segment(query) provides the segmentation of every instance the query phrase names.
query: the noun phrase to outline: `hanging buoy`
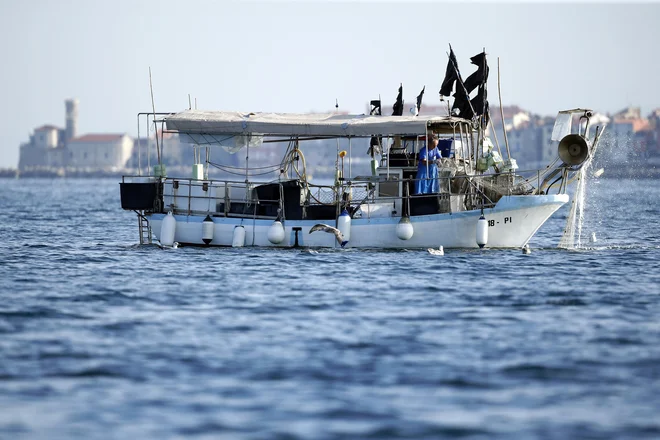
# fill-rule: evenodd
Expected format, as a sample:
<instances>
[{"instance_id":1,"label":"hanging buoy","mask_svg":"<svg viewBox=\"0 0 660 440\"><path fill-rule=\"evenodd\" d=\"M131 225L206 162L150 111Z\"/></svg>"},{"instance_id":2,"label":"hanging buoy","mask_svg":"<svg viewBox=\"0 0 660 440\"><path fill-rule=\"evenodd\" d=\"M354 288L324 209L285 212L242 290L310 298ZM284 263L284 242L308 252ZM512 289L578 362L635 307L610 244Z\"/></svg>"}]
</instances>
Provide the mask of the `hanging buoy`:
<instances>
[{"instance_id":1,"label":"hanging buoy","mask_svg":"<svg viewBox=\"0 0 660 440\"><path fill-rule=\"evenodd\" d=\"M270 242L274 244L280 244L284 239L285 235L285 231L283 226L281 222L276 220L268 229L267 237Z\"/></svg>"},{"instance_id":2,"label":"hanging buoy","mask_svg":"<svg viewBox=\"0 0 660 440\"><path fill-rule=\"evenodd\" d=\"M349 214L345 208L338 218L337 223L337 228L341 233L343 237L344 241L348 242L350 240L351 224L351 218Z\"/></svg>"},{"instance_id":3,"label":"hanging buoy","mask_svg":"<svg viewBox=\"0 0 660 440\"><path fill-rule=\"evenodd\" d=\"M485 215L481 215L477 223L476 232L476 241L479 247L482 248L487 244L488 240L488 223L484 216Z\"/></svg>"},{"instance_id":4,"label":"hanging buoy","mask_svg":"<svg viewBox=\"0 0 660 440\"><path fill-rule=\"evenodd\" d=\"M170 210L161 223L160 240L161 245L170 247L174 244L176 225L176 220Z\"/></svg>"},{"instance_id":5,"label":"hanging buoy","mask_svg":"<svg viewBox=\"0 0 660 440\"><path fill-rule=\"evenodd\" d=\"M522 253L526 255L531 254L531 250L528 244L525 244L522 248Z\"/></svg>"},{"instance_id":6,"label":"hanging buoy","mask_svg":"<svg viewBox=\"0 0 660 440\"><path fill-rule=\"evenodd\" d=\"M243 247L245 242L245 230L244 226L240 225L239 225L235 227L233 232L232 247Z\"/></svg>"},{"instance_id":7,"label":"hanging buoy","mask_svg":"<svg viewBox=\"0 0 660 440\"><path fill-rule=\"evenodd\" d=\"M402 217L396 227L396 234L399 239L404 240L408 240L412 237L414 233L414 229L411 222L409 217L405 216L407 217Z\"/></svg>"},{"instance_id":8,"label":"hanging buoy","mask_svg":"<svg viewBox=\"0 0 660 440\"><path fill-rule=\"evenodd\" d=\"M214 229L214 223L211 217L208 214L202 223L202 241L207 245L209 245L213 239Z\"/></svg>"}]
</instances>

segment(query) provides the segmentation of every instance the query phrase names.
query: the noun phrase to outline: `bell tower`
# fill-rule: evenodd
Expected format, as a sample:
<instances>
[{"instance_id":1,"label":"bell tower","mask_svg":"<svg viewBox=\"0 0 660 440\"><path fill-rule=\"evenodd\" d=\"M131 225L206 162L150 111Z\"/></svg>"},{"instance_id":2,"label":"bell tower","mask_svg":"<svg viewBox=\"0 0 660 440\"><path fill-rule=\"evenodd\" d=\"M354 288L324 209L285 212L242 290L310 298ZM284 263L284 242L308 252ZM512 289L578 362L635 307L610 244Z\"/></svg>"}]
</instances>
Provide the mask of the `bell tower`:
<instances>
[{"instance_id":1,"label":"bell tower","mask_svg":"<svg viewBox=\"0 0 660 440\"><path fill-rule=\"evenodd\" d=\"M78 99L69 99L65 101L66 115L65 140L67 144L72 138L77 137L78 111Z\"/></svg>"}]
</instances>

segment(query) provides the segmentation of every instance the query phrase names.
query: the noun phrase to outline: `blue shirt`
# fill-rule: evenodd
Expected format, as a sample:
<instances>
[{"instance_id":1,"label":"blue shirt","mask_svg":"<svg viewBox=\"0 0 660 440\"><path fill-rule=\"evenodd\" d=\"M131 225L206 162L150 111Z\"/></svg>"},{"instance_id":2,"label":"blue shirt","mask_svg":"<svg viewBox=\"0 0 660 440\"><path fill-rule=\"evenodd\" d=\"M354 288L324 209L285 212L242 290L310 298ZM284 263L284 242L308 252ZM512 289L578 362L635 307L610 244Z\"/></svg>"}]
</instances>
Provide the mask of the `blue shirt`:
<instances>
[{"instance_id":1,"label":"blue shirt","mask_svg":"<svg viewBox=\"0 0 660 440\"><path fill-rule=\"evenodd\" d=\"M425 146L420 150L419 157L420 161L423 160L433 161L442 158L441 153L437 147L432 150L429 152L427 152L427 147ZM419 166L426 166L425 164L421 164L421 162L420 162Z\"/></svg>"},{"instance_id":2,"label":"blue shirt","mask_svg":"<svg viewBox=\"0 0 660 440\"><path fill-rule=\"evenodd\" d=\"M429 151L428 152L427 147L423 147L420 151L419 156L418 168L415 185L415 194L439 193L438 168L434 160L441 159L441 153L437 147ZM421 160L425 160L432 161L428 165Z\"/></svg>"}]
</instances>

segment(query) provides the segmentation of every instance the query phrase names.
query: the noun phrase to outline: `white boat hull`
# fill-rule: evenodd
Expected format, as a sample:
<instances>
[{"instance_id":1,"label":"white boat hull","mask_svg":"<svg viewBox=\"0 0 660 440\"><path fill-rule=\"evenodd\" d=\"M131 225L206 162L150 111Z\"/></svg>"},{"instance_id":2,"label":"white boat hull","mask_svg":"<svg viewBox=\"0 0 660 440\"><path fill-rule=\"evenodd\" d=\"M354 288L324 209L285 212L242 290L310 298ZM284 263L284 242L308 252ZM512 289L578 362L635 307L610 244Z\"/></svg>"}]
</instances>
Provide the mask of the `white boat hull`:
<instances>
[{"instance_id":1,"label":"white boat hull","mask_svg":"<svg viewBox=\"0 0 660 440\"><path fill-rule=\"evenodd\" d=\"M477 222L481 214L478 210L461 212L415 216L410 218L414 235L406 241L397 237L396 230L400 217L375 218L354 218L351 222L350 238L346 248L436 248L440 246L447 248L478 248L476 240ZM568 194L546 195L503 196L494 208L483 210L489 225L487 248L519 248L525 245L552 214L569 200ZM313 226L324 221L312 220L284 220L284 240L277 245L268 241L268 231L274 220L228 217L213 217L213 238L209 246L231 246L236 244L234 230L238 226L243 226L245 234L243 245L265 247L292 247L296 245L303 247L340 247L334 235L322 232L308 233ZM203 246L202 235L202 222L207 215L175 215L176 225L174 240L181 244ZM148 217L154 234L159 237L164 214L153 214Z\"/></svg>"}]
</instances>

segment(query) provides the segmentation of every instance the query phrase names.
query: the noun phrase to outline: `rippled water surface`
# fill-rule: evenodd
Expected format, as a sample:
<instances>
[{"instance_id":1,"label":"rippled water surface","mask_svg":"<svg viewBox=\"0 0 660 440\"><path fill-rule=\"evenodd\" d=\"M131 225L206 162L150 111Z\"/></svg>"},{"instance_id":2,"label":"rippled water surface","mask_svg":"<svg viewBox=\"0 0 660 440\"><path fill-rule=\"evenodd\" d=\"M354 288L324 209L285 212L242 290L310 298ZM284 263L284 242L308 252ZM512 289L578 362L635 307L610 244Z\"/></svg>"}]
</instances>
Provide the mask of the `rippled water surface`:
<instances>
[{"instance_id":1,"label":"rippled water surface","mask_svg":"<svg viewBox=\"0 0 660 440\"><path fill-rule=\"evenodd\" d=\"M582 250L556 249L569 208L562 208L531 241L532 253L524 256L518 250L448 251L441 258L422 251L324 251L180 248L172 251L138 244L136 215L121 211L117 180L0 180L0 229L2 236L0 270L0 438L141 438L313 439L388 438L660 438L660 247L658 182L653 180L589 181ZM584 239L596 232L596 243Z\"/></svg>"}]
</instances>

